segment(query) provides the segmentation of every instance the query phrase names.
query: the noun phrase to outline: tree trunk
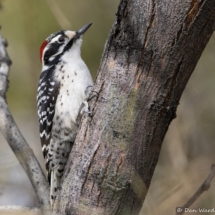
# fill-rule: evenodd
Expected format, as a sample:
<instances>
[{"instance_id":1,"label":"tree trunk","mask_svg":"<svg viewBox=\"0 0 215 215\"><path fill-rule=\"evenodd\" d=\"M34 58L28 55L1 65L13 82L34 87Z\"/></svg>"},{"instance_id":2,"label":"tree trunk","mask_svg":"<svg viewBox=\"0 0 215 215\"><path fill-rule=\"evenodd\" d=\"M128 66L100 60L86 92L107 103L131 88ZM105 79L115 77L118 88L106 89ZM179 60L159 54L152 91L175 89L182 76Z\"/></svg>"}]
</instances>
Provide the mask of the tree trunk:
<instances>
[{"instance_id":1,"label":"tree trunk","mask_svg":"<svg viewBox=\"0 0 215 215\"><path fill-rule=\"evenodd\" d=\"M125 215L130 214L135 215L139 213L148 190L159 155L164 137L170 123L176 116L176 110L183 91L215 27L215 0L121 0L116 16L116 20L109 35L93 90L98 91L98 96L93 97L90 103L91 111L95 112L91 116L86 114L83 116L82 123L64 173L62 180L62 188L58 195L54 211L60 214Z\"/></svg>"}]
</instances>

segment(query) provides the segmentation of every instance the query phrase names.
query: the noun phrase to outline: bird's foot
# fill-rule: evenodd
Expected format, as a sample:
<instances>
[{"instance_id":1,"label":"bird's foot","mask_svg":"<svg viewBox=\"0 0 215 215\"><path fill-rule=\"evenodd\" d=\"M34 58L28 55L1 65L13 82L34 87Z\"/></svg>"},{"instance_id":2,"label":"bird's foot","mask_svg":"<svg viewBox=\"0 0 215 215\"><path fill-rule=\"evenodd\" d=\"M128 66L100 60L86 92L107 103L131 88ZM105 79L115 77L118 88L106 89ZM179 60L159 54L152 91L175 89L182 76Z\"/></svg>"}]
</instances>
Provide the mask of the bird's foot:
<instances>
[{"instance_id":1,"label":"bird's foot","mask_svg":"<svg viewBox=\"0 0 215 215\"><path fill-rule=\"evenodd\" d=\"M81 111L81 114L85 113L83 112L90 114L94 113L92 112L90 112L89 109L89 105L87 101L85 100L81 103L84 105Z\"/></svg>"},{"instance_id":2,"label":"bird's foot","mask_svg":"<svg viewBox=\"0 0 215 215\"><path fill-rule=\"evenodd\" d=\"M86 87L85 91L85 95L86 95L85 101L89 101L93 98L98 96L99 94L99 93L93 90L91 90L93 86L89 85L91 86ZM96 93L96 95L93 95L91 96L92 93Z\"/></svg>"}]
</instances>

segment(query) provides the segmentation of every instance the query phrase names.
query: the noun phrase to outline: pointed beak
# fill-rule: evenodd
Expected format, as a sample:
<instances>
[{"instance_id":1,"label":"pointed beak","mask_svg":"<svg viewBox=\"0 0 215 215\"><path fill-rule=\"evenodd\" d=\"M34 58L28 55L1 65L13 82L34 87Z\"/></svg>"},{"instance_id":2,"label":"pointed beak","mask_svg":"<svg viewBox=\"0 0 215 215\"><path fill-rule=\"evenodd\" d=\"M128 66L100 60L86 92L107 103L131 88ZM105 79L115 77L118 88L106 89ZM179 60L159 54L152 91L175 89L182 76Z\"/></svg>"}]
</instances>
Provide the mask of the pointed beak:
<instances>
[{"instance_id":1,"label":"pointed beak","mask_svg":"<svg viewBox=\"0 0 215 215\"><path fill-rule=\"evenodd\" d=\"M92 22L88 24L83 27L77 31L76 30L76 34L81 36L82 35L85 33L92 24Z\"/></svg>"}]
</instances>

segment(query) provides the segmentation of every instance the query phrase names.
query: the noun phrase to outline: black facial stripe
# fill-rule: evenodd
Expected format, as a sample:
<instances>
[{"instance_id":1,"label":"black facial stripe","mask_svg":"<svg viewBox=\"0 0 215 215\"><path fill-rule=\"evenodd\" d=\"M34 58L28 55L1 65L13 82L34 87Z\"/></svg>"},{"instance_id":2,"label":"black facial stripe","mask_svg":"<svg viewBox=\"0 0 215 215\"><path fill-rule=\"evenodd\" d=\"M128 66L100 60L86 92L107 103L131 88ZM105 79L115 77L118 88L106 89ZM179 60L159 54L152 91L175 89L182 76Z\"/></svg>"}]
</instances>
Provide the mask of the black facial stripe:
<instances>
[{"instance_id":1,"label":"black facial stripe","mask_svg":"<svg viewBox=\"0 0 215 215\"><path fill-rule=\"evenodd\" d=\"M65 52L69 50L73 45L80 37L79 33L78 35L77 33L69 42L65 47L63 52Z\"/></svg>"},{"instance_id":2,"label":"black facial stripe","mask_svg":"<svg viewBox=\"0 0 215 215\"><path fill-rule=\"evenodd\" d=\"M57 32L56 32L50 35L46 40L47 40L49 44L48 43L48 48L44 54L43 58L45 66L46 65L50 64L49 63L49 59L58 52L60 48L63 44L64 43L59 43L58 41L51 43L50 43L52 39L60 35L61 36L66 37L64 38L69 38L65 35L65 31L59 31Z\"/></svg>"},{"instance_id":3,"label":"black facial stripe","mask_svg":"<svg viewBox=\"0 0 215 215\"><path fill-rule=\"evenodd\" d=\"M79 39L81 35L77 34L71 39L70 40L66 46L65 45L63 52L55 56L53 60L50 62L49 63L49 59L58 52L60 48L63 44L56 41L56 42L49 44L48 48L44 54L44 64L47 65L56 65L59 61L60 57L73 46L74 43ZM50 36L51 39L50 40L57 36L59 35L63 35L63 36L67 37L64 32L65 31L59 31ZM51 37L52 35L52 38Z\"/></svg>"},{"instance_id":4,"label":"black facial stripe","mask_svg":"<svg viewBox=\"0 0 215 215\"><path fill-rule=\"evenodd\" d=\"M45 65L47 65L49 61L50 58L57 53L62 45L63 44L61 44L56 41L56 42L50 44L44 55L44 61Z\"/></svg>"}]
</instances>

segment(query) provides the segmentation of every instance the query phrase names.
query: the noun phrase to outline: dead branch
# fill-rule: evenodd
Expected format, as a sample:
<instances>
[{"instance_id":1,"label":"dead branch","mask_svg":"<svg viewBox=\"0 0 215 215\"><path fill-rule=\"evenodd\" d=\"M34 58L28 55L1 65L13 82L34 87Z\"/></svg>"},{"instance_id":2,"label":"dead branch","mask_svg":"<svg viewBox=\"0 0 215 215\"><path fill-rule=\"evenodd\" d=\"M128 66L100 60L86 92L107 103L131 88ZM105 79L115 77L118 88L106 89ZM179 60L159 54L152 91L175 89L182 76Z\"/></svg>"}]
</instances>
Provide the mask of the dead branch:
<instances>
[{"instance_id":1,"label":"dead branch","mask_svg":"<svg viewBox=\"0 0 215 215\"><path fill-rule=\"evenodd\" d=\"M49 186L45 176L41 168L39 163L32 150L22 135L17 126L8 108L6 101L6 93L8 86L8 82L9 70L11 63L11 61L7 54L6 49L7 43L5 39L0 35L0 129L5 138L28 176L37 195L40 207L41 206L49 209Z\"/></svg>"},{"instance_id":2,"label":"dead branch","mask_svg":"<svg viewBox=\"0 0 215 215\"><path fill-rule=\"evenodd\" d=\"M181 215L185 213L185 209L190 207L202 194L203 193L209 189L210 188L210 184L213 179L215 176L215 165L214 163L211 167L211 171L210 173L206 179L203 183L194 194L182 207L177 208L178 212L177 211L176 215Z\"/></svg>"}]
</instances>

